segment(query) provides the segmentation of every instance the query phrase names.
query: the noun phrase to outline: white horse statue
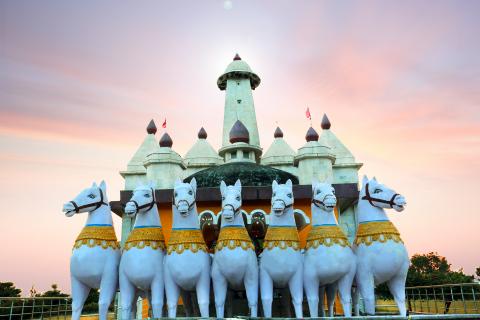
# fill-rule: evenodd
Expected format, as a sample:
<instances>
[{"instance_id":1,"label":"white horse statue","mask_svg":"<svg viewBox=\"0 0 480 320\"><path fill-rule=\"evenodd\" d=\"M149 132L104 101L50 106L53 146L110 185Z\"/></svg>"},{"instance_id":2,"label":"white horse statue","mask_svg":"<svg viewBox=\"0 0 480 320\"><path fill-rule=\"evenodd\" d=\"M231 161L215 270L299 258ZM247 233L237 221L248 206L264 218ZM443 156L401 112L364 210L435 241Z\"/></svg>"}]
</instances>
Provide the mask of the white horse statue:
<instances>
[{"instance_id":1,"label":"white horse statue","mask_svg":"<svg viewBox=\"0 0 480 320\"><path fill-rule=\"evenodd\" d=\"M406 316L405 295L405 285L409 264L408 254L398 231L394 225L390 222L383 208L392 208L399 212L403 211L406 204L405 198L386 186L377 182L374 177L371 181L364 175L356 213L359 223L354 248L357 258L357 270L355 278L358 289L364 300L366 314L375 315L375 305L374 286L386 282L402 316ZM358 315L358 305L355 311Z\"/></svg>"},{"instance_id":2,"label":"white horse statue","mask_svg":"<svg viewBox=\"0 0 480 320\"><path fill-rule=\"evenodd\" d=\"M132 319L132 310L137 309L131 305L135 303L138 296L146 296L152 308L154 318L161 318L164 299L164 282L163 268L165 244L161 223L156 203L154 186L151 182L149 185L143 185L136 188L133 193L132 197L125 207L125 214L130 217L136 216L134 227L125 243L124 250L121 259L119 273L122 313L122 319Z\"/></svg>"},{"instance_id":3,"label":"white horse statue","mask_svg":"<svg viewBox=\"0 0 480 320\"><path fill-rule=\"evenodd\" d=\"M210 275L210 257L200 229L199 219L195 202L196 190L196 181L194 178L188 183L183 183L179 180L175 181L173 203L172 207L173 215L173 222L171 234L167 247L167 255L165 259L164 273L165 277L165 284L168 308L168 317L172 318L176 317L176 311L180 290L190 291L196 289L197 296L201 317L209 317Z\"/></svg>"},{"instance_id":4,"label":"white horse statue","mask_svg":"<svg viewBox=\"0 0 480 320\"><path fill-rule=\"evenodd\" d=\"M241 195L241 183L238 179L234 186L227 186L223 180L220 187L222 201L221 228L214 255L211 274L213 282L217 318L223 318L225 301L228 286L235 290L241 290L245 287L251 317L257 317L258 291L258 270L257 257L255 252L255 248L245 227L243 217L241 211L242 200Z\"/></svg>"},{"instance_id":5,"label":"white horse statue","mask_svg":"<svg viewBox=\"0 0 480 320\"><path fill-rule=\"evenodd\" d=\"M109 204L106 194L106 185L103 180L98 187L95 182L91 187L85 189L72 200L63 205L63 211L67 217L71 217L77 213L89 212L86 225L76 239L70 261L70 266L72 297L72 320L79 320L84 303L91 289L100 289L99 304L99 320L106 320L108 309L116 293L118 281L118 267L120 259L120 250L115 233Z\"/></svg>"},{"instance_id":6,"label":"white horse statue","mask_svg":"<svg viewBox=\"0 0 480 320\"><path fill-rule=\"evenodd\" d=\"M302 317L303 285L303 257L300 251L298 232L296 226L293 207L294 200L291 180L287 180L286 184L279 184L274 180L272 184L272 211L270 214L270 223L264 241L264 250L260 257L260 280L261 296L264 313L264 317L269 318L272 316L272 311L273 289L289 287L297 319Z\"/></svg>"},{"instance_id":7,"label":"white horse statue","mask_svg":"<svg viewBox=\"0 0 480 320\"><path fill-rule=\"evenodd\" d=\"M333 306L337 289L338 287L345 317L351 317L351 291L356 269L356 258L350 246L347 238L339 226L333 211L337 203L334 189L331 184L314 182L312 186L313 195L311 208L312 216L312 228L308 234L304 262L304 287L309 305L310 317L314 318L318 317L318 306L320 300L320 317L324 316L323 305L324 291L326 286L329 316L333 318ZM319 285L321 289L319 301Z\"/></svg>"}]
</instances>

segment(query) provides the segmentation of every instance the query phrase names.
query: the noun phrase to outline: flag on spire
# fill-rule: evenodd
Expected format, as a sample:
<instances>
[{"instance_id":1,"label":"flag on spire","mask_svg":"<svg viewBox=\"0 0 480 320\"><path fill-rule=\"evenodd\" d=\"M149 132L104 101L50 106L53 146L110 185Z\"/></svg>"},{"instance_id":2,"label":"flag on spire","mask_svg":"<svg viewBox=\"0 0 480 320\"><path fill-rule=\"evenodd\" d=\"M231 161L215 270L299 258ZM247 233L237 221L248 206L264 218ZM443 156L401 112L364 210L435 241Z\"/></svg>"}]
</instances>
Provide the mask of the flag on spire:
<instances>
[{"instance_id":1,"label":"flag on spire","mask_svg":"<svg viewBox=\"0 0 480 320\"><path fill-rule=\"evenodd\" d=\"M311 119L311 115L308 107L307 107L306 112L306 116L310 121Z\"/></svg>"},{"instance_id":2,"label":"flag on spire","mask_svg":"<svg viewBox=\"0 0 480 320\"><path fill-rule=\"evenodd\" d=\"M167 122L166 117L162 125L162 128L166 128L167 124Z\"/></svg>"}]
</instances>

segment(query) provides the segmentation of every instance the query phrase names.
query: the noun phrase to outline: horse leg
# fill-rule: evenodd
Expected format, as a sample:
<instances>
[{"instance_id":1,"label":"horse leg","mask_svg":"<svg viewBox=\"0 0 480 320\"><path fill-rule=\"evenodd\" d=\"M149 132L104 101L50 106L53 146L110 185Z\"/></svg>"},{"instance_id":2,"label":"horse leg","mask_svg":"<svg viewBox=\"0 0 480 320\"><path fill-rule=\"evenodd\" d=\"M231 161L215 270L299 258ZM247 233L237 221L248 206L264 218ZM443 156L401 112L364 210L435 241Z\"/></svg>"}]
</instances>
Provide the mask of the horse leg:
<instances>
[{"instance_id":1,"label":"horse leg","mask_svg":"<svg viewBox=\"0 0 480 320\"><path fill-rule=\"evenodd\" d=\"M90 288L78 280L73 276L71 276L72 299L72 320L79 320L80 318L84 303L88 296Z\"/></svg>"},{"instance_id":2,"label":"horse leg","mask_svg":"<svg viewBox=\"0 0 480 320\"><path fill-rule=\"evenodd\" d=\"M355 285L355 287L352 287L352 303L354 307L354 314L356 317L360 316L359 298L360 294L359 292L358 285Z\"/></svg>"},{"instance_id":3,"label":"horse leg","mask_svg":"<svg viewBox=\"0 0 480 320\"><path fill-rule=\"evenodd\" d=\"M212 267L212 278L214 293L216 312L216 318L224 318L224 311L225 303L227 292L228 285L226 279L220 271L218 266L215 260Z\"/></svg>"},{"instance_id":4,"label":"horse leg","mask_svg":"<svg viewBox=\"0 0 480 320\"><path fill-rule=\"evenodd\" d=\"M209 318L209 311L210 289L210 263L208 263L202 272L196 286L196 289L198 304L200 310L200 314L202 318Z\"/></svg>"},{"instance_id":5,"label":"horse leg","mask_svg":"<svg viewBox=\"0 0 480 320\"><path fill-rule=\"evenodd\" d=\"M357 282L357 286L364 300L365 308L365 312L369 315L375 315L375 305L374 286L374 282L373 275L369 272L359 269L356 276Z\"/></svg>"},{"instance_id":6,"label":"horse leg","mask_svg":"<svg viewBox=\"0 0 480 320\"><path fill-rule=\"evenodd\" d=\"M319 313L319 317L325 317L324 303L325 297L325 286L320 286L319 289L319 305L318 309Z\"/></svg>"},{"instance_id":7,"label":"horse leg","mask_svg":"<svg viewBox=\"0 0 480 320\"><path fill-rule=\"evenodd\" d=\"M180 294L180 289L174 281L170 273L169 269L165 264L164 273L164 282L167 300L168 312L168 317L171 318L176 318L177 305Z\"/></svg>"},{"instance_id":8,"label":"horse leg","mask_svg":"<svg viewBox=\"0 0 480 320\"><path fill-rule=\"evenodd\" d=\"M292 277L289 281L289 285L290 293L292 297L292 301L294 306L296 318L303 318L303 311L302 307L303 297L303 266L300 266Z\"/></svg>"},{"instance_id":9,"label":"horse leg","mask_svg":"<svg viewBox=\"0 0 480 320\"><path fill-rule=\"evenodd\" d=\"M318 318L319 293L319 281L318 277L316 277L314 268L304 268L304 276L303 280L304 288L307 298L309 309L311 319L312 318Z\"/></svg>"},{"instance_id":10,"label":"horse leg","mask_svg":"<svg viewBox=\"0 0 480 320\"><path fill-rule=\"evenodd\" d=\"M116 293L118 280L118 272L115 266L115 270L111 270L107 269L102 276L100 287L99 299L98 303L99 309L99 320L107 320L108 309Z\"/></svg>"},{"instance_id":11,"label":"horse leg","mask_svg":"<svg viewBox=\"0 0 480 320\"><path fill-rule=\"evenodd\" d=\"M333 283L326 286L327 299L328 309L328 313L329 317L333 317L334 315L334 306L337 289L337 283Z\"/></svg>"},{"instance_id":12,"label":"horse leg","mask_svg":"<svg viewBox=\"0 0 480 320\"><path fill-rule=\"evenodd\" d=\"M407 270L403 270L393 278L388 281L387 283L390 291L393 296L396 303L398 307L400 315L404 317L406 316L405 293L405 284L407 275L408 267L408 263L406 269Z\"/></svg>"},{"instance_id":13,"label":"horse leg","mask_svg":"<svg viewBox=\"0 0 480 320\"><path fill-rule=\"evenodd\" d=\"M160 318L162 317L162 313L164 301L164 282L161 274L157 274L153 280L152 284L151 285L151 299L150 304L152 308L153 316L153 318Z\"/></svg>"},{"instance_id":14,"label":"horse leg","mask_svg":"<svg viewBox=\"0 0 480 320\"><path fill-rule=\"evenodd\" d=\"M351 301L352 283L355 276L356 266L353 262L351 267L348 273L338 280L338 286L340 298L344 312L344 317L351 317L352 314Z\"/></svg>"},{"instance_id":15,"label":"horse leg","mask_svg":"<svg viewBox=\"0 0 480 320\"><path fill-rule=\"evenodd\" d=\"M258 297L258 265L255 256L252 261L253 263L247 268L244 280L244 285L245 287L248 304L250 311L250 317L257 317Z\"/></svg>"},{"instance_id":16,"label":"horse leg","mask_svg":"<svg viewBox=\"0 0 480 320\"><path fill-rule=\"evenodd\" d=\"M136 289L134 285L130 282L123 270L121 270L119 280L120 286L120 290L121 306L122 310L121 319L128 320L126 319L131 319L132 315L132 304L137 302L133 300L136 296ZM136 317L136 313L134 316Z\"/></svg>"},{"instance_id":17,"label":"horse leg","mask_svg":"<svg viewBox=\"0 0 480 320\"><path fill-rule=\"evenodd\" d=\"M261 267L260 268L260 285L261 297L263 309L263 316L266 318L271 318L272 316L272 312L273 290L273 282L269 274Z\"/></svg>"}]
</instances>

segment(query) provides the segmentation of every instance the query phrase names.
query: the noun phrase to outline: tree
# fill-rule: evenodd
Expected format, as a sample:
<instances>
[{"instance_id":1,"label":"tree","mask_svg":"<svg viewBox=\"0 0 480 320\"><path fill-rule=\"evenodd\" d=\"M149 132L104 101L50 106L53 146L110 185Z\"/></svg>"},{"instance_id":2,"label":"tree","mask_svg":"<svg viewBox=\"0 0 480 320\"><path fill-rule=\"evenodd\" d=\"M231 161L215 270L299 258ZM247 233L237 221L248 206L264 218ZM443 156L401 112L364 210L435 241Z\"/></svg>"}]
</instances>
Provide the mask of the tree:
<instances>
[{"instance_id":1,"label":"tree","mask_svg":"<svg viewBox=\"0 0 480 320\"><path fill-rule=\"evenodd\" d=\"M479 280L480 278L480 267L477 267L476 270L476 275Z\"/></svg>"},{"instance_id":2,"label":"tree","mask_svg":"<svg viewBox=\"0 0 480 320\"><path fill-rule=\"evenodd\" d=\"M52 289L45 292L40 296L45 297L65 297L69 295L64 293L63 293L59 290L58 289L58 285L56 284L52 284L51 287Z\"/></svg>"},{"instance_id":3,"label":"tree","mask_svg":"<svg viewBox=\"0 0 480 320\"><path fill-rule=\"evenodd\" d=\"M20 297L21 289L16 288L12 282L0 282L0 297Z\"/></svg>"}]
</instances>

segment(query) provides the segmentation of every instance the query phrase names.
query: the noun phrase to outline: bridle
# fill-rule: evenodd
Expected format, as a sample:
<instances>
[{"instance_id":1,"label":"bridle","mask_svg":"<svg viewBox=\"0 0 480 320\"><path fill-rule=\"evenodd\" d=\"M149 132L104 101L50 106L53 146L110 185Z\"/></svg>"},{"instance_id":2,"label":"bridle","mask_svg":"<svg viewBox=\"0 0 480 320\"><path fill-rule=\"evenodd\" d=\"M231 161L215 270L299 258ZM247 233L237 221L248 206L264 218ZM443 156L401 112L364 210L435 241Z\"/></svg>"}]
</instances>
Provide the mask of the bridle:
<instances>
[{"instance_id":1,"label":"bridle","mask_svg":"<svg viewBox=\"0 0 480 320\"><path fill-rule=\"evenodd\" d=\"M311 203L315 205L317 207L321 209L323 208L320 206L326 207L326 203L325 205L324 201L315 199L313 194L312 198ZM325 198L330 194L326 194L323 198L325 201Z\"/></svg>"},{"instance_id":2,"label":"bridle","mask_svg":"<svg viewBox=\"0 0 480 320\"><path fill-rule=\"evenodd\" d=\"M241 204L240 206L236 208L231 204L225 204L227 205L223 206L222 211L223 213L223 209L226 207L231 207L233 212L234 212L234 216L238 216L236 215L240 212L241 208Z\"/></svg>"},{"instance_id":3,"label":"bridle","mask_svg":"<svg viewBox=\"0 0 480 320\"><path fill-rule=\"evenodd\" d=\"M172 201L174 205L177 209L178 211L178 205L182 202L186 202L188 206L188 211L192 210L196 203L196 195L194 190L192 189L194 200L191 204L186 200L180 200L177 205L175 197L175 190L172 196Z\"/></svg>"},{"instance_id":4,"label":"bridle","mask_svg":"<svg viewBox=\"0 0 480 320\"><path fill-rule=\"evenodd\" d=\"M156 203L155 196L155 192L153 188L149 188L151 189L152 196L152 200L150 203L146 203L142 205L138 205L138 203L134 200L132 200L128 201L134 203L136 210L135 214L136 213L138 213L141 209L148 208L147 211L151 210L155 204Z\"/></svg>"},{"instance_id":5,"label":"bridle","mask_svg":"<svg viewBox=\"0 0 480 320\"><path fill-rule=\"evenodd\" d=\"M366 195L361 198L362 200L366 200L373 206L378 208L382 208L373 203L375 200L375 202L384 203L388 204L392 209L395 204L394 201L397 196L399 196L398 192L394 194L390 200L386 200L372 197L370 194L369 189L369 184L368 182L365 186L365 191Z\"/></svg>"},{"instance_id":6,"label":"bridle","mask_svg":"<svg viewBox=\"0 0 480 320\"><path fill-rule=\"evenodd\" d=\"M78 206L74 200L70 201L70 202L74 207L75 209L73 210L77 213L79 213L81 209L83 209L95 206L95 209L91 211L93 211L96 210L102 206L103 205L109 205L108 203L104 202L104 197L103 192L101 188L98 188L100 195L100 200L96 202L79 206Z\"/></svg>"},{"instance_id":7,"label":"bridle","mask_svg":"<svg viewBox=\"0 0 480 320\"><path fill-rule=\"evenodd\" d=\"M271 202L272 206L273 206L273 204L277 201L279 201L283 202L284 206L283 212L284 211L287 209L292 207L294 203L293 200L288 206L286 203L283 199L276 199Z\"/></svg>"}]
</instances>

